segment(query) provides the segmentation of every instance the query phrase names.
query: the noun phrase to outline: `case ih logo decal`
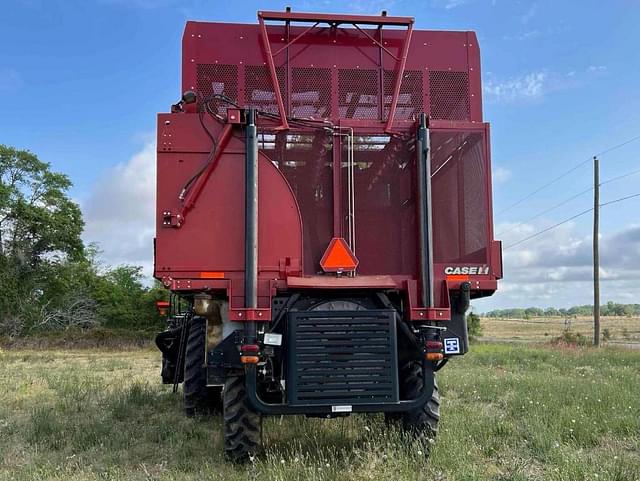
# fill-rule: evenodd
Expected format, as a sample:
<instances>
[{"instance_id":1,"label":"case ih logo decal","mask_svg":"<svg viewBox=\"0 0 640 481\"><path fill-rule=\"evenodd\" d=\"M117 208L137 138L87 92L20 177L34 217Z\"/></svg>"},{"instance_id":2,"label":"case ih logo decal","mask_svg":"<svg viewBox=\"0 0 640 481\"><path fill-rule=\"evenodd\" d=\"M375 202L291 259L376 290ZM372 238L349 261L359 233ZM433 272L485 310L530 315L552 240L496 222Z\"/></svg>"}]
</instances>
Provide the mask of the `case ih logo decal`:
<instances>
[{"instance_id":1,"label":"case ih logo decal","mask_svg":"<svg viewBox=\"0 0 640 481\"><path fill-rule=\"evenodd\" d=\"M455 266L457 267L450 266L446 266L443 272L447 275L489 275L489 266Z\"/></svg>"}]
</instances>

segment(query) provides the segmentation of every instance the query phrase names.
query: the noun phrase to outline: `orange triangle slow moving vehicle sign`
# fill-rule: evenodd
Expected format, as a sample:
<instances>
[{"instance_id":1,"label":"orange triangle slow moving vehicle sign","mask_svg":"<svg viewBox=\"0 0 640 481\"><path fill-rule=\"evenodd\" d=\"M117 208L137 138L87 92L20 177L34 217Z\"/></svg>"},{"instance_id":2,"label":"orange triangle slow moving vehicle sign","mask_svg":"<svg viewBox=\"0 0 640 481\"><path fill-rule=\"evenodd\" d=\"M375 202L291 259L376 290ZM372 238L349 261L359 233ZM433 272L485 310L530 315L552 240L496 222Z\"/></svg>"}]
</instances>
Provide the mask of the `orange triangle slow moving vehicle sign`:
<instances>
[{"instance_id":1,"label":"orange triangle slow moving vehicle sign","mask_svg":"<svg viewBox=\"0 0 640 481\"><path fill-rule=\"evenodd\" d=\"M349 247L344 238L333 238L330 242L320 262L322 269L326 272L351 272L355 270L358 264L358 260Z\"/></svg>"}]
</instances>

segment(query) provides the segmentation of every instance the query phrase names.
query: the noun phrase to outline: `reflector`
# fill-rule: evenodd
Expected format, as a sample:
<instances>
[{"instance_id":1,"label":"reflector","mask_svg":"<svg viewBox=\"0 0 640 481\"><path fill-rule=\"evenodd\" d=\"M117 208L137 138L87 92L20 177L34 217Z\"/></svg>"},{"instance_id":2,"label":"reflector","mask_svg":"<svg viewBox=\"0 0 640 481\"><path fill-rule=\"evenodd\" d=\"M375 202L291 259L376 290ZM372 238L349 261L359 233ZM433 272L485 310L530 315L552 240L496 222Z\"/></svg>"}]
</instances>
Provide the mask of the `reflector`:
<instances>
[{"instance_id":1,"label":"reflector","mask_svg":"<svg viewBox=\"0 0 640 481\"><path fill-rule=\"evenodd\" d=\"M207 279L223 279L224 277L224 272L200 272L200 278Z\"/></svg>"},{"instance_id":2,"label":"reflector","mask_svg":"<svg viewBox=\"0 0 640 481\"><path fill-rule=\"evenodd\" d=\"M428 361L433 361L442 360L444 357L442 353L428 352L425 356Z\"/></svg>"},{"instance_id":3,"label":"reflector","mask_svg":"<svg viewBox=\"0 0 640 481\"><path fill-rule=\"evenodd\" d=\"M358 260L349 247L344 238L333 238L330 242L320 262L322 269L326 272L351 272L355 270L358 264Z\"/></svg>"},{"instance_id":4,"label":"reflector","mask_svg":"<svg viewBox=\"0 0 640 481\"><path fill-rule=\"evenodd\" d=\"M259 362L259 357L257 356L241 356L240 360L241 360L242 363L247 364L255 364Z\"/></svg>"}]
</instances>

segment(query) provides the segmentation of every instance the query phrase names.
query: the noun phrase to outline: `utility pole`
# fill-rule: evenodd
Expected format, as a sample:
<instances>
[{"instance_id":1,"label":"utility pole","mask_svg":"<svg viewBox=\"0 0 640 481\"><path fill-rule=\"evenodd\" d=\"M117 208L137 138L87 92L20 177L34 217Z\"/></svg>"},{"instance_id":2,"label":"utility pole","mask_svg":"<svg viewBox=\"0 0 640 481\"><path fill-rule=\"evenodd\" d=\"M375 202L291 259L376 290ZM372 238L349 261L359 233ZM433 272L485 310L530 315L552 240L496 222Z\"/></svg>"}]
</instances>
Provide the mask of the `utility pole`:
<instances>
[{"instance_id":1,"label":"utility pole","mask_svg":"<svg viewBox=\"0 0 640 481\"><path fill-rule=\"evenodd\" d=\"M593 275L594 285L593 289L594 299L593 313L594 317L594 346L600 347L600 301L599 256L599 185L599 159L594 155L594 198L593 231Z\"/></svg>"}]
</instances>

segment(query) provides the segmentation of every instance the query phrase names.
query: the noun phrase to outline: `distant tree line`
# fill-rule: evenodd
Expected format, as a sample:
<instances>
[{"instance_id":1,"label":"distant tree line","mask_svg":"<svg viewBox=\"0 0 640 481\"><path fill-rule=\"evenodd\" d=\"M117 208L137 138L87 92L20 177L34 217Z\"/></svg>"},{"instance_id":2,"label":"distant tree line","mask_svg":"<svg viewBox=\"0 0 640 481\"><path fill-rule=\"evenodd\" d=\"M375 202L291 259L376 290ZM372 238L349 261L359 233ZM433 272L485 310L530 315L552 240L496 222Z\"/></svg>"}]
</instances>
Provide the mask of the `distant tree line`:
<instances>
[{"instance_id":1,"label":"distant tree line","mask_svg":"<svg viewBox=\"0 0 640 481\"><path fill-rule=\"evenodd\" d=\"M543 308L534 307L522 308L515 308L491 310L483 314L483 317L496 318L506 318L529 319L535 317L568 317L589 316L593 316L593 305L583 305L567 308L557 308L553 307ZM600 311L602 316L620 316L625 317L640 316L640 304L621 304L610 301L603 305Z\"/></svg>"},{"instance_id":2,"label":"distant tree line","mask_svg":"<svg viewBox=\"0 0 640 481\"><path fill-rule=\"evenodd\" d=\"M155 308L155 301L166 295L163 289L156 287L144 287L142 269L136 266L102 267L98 261L98 249L94 246L85 246L81 238L84 225L80 208L67 194L72 184L67 176L52 171L49 164L41 161L31 152L19 150L0 144L0 335L21 335L46 330L93 327L98 325L137 329L158 325L160 320Z\"/></svg>"}]
</instances>

